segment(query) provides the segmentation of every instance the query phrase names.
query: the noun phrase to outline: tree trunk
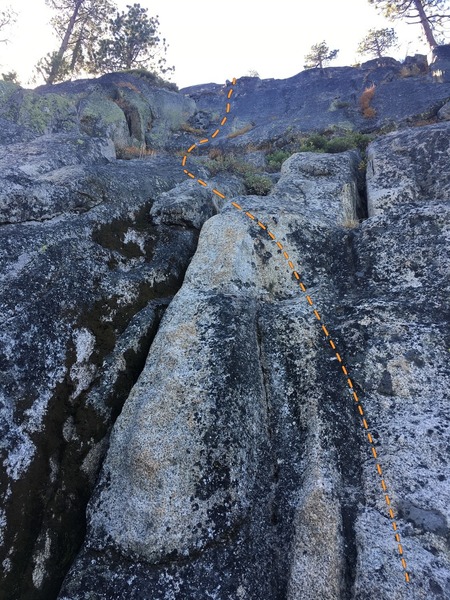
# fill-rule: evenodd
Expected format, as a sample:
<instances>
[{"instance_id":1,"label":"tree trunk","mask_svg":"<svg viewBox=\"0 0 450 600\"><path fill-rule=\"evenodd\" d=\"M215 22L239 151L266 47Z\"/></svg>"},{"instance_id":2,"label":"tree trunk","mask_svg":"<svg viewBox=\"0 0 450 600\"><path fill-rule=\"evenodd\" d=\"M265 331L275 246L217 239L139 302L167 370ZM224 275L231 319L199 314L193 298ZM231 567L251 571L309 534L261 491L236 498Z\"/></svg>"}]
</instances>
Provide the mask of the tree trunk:
<instances>
[{"instance_id":1,"label":"tree trunk","mask_svg":"<svg viewBox=\"0 0 450 600\"><path fill-rule=\"evenodd\" d=\"M432 29L428 20L425 13L423 5L422 0L413 0L414 4L419 16L421 24L425 33L426 39L431 49L434 49L438 44L434 36Z\"/></svg>"},{"instance_id":2,"label":"tree trunk","mask_svg":"<svg viewBox=\"0 0 450 600\"><path fill-rule=\"evenodd\" d=\"M67 49L75 24L81 6L85 0L76 0L73 13L70 19L63 39L61 43L60 47L52 65L51 71L46 81L47 84L52 85L58 75L63 57Z\"/></svg>"},{"instance_id":3,"label":"tree trunk","mask_svg":"<svg viewBox=\"0 0 450 600\"><path fill-rule=\"evenodd\" d=\"M375 44L376 42L376 48L377 56L380 60L382 58L382 54L379 42L376 39Z\"/></svg>"}]
</instances>

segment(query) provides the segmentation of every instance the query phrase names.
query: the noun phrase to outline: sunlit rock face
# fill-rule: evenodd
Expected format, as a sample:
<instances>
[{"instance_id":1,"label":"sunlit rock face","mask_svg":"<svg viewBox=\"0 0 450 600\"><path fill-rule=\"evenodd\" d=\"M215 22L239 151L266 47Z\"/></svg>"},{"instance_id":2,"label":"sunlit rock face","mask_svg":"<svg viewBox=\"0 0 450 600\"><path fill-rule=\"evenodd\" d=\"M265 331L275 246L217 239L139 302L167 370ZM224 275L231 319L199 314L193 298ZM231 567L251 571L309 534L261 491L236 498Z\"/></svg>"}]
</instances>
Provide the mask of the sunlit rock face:
<instances>
[{"instance_id":1,"label":"sunlit rock face","mask_svg":"<svg viewBox=\"0 0 450 600\"><path fill-rule=\"evenodd\" d=\"M228 122L218 136L189 155L190 179L183 171L185 150L216 129L224 110L228 87L210 84L176 92L124 73L28 91L0 82L0 372L0 533L0 600L158 599L341 600L370 598L412 600L450 596L448 451L449 329L449 123L444 120L450 87L424 71L408 74L393 60L354 68L313 70L283 81L244 78L237 83ZM299 138L319 131L324 138L350 130L376 135L365 156L356 149L333 154L297 151L278 168L271 167L270 152L287 148L292 153ZM360 95L374 82L373 118L361 113ZM259 186L271 188L268 195L256 195Z\"/></svg>"}]
</instances>

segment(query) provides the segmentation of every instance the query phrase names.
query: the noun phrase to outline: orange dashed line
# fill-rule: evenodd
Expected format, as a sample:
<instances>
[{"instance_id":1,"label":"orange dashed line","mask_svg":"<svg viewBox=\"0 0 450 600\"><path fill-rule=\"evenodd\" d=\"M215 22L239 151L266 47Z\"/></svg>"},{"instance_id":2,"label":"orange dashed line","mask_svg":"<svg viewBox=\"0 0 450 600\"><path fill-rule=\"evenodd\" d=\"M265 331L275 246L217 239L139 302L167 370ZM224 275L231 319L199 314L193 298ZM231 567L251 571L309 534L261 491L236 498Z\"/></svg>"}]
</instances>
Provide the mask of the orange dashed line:
<instances>
[{"instance_id":1,"label":"orange dashed line","mask_svg":"<svg viewBox=\"0 0 450 600\"><path fill-rule=\"evenodd\" d=\"M360 403L352 382L348 375L347 368L341 363L341 367L343 373L347 378L347 382L356 403L358 411L362 418L362 423L364 428L367 432L367 436L374 459L378 458L372 435L368 430L369 426L364 416L364 412ZM251 213L247 211L245 215L251 219L257 221L258 226L267 232L268 236L275 242L280 250L283 250L282 242L276 241L276 236L262 223ZM286 251L283 251L283 255L298 281L302 292L306 293L306 287L300 280L300 276L296 270ZM385 499L394 532L397 531L397 525L394 519L394 512L390 506L391 502L388 494L385 494ZM182 166L184 167L188 158L187 154L191 153L197 146L197 144L193 144L187 151L182 160ZM401 558L401 562L405 571L404 575L406 582L410 583L410 577L407 571L407 567L405 559ZM403 548L400 542L400 535L396 532L395 539L398 545L398 551L401 557L403 555ZM342 358L336 350L336 347L332 339L329 339L330 346L335 351L335 355L338 361L342 363ZM330 334L324 324L321 326L326 338L330 338ZM225 195L213 188L213 193L225 200ZM195 179L195 175L184 168L184 173L190 178ZM382 471L380 463L376 463L376 467L378 474L382 477ZM314 308L313 312L317 320L321 321L321 317L318 311ZM384 479L381 479L381 486L384 492L388 490ZM225 109L227 115L231 109L231 103L227 101ZM235 202L231 202L232 206L241 211L244 209ZM224 116L220 123L221 127L225 125L227 121L227 116ZM212 133L211 138L215 138L220 132L219 128ZM208 143L210 139L206 138L199 141L199 145ZM313 302L310 296L306 295L307 302L313 307ZM198 183L203 186L207 187L207 183L200 179L197 179ZM233 88L228 91L227 99L230 99L233 93ZM236 78L233 78L232 85L236 85Z\"/></svg>"}]
</instances>

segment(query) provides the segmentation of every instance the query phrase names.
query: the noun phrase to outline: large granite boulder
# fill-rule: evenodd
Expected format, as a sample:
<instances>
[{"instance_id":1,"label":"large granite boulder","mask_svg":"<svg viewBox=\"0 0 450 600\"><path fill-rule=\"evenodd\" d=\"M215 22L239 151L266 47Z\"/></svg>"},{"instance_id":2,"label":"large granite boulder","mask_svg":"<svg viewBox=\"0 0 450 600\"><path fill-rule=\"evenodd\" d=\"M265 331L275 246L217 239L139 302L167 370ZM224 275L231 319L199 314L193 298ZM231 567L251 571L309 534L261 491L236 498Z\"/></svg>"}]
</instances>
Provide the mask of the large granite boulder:
<instances>
[{"instance_id":1,"label":"large granite boulder","mask_svg":"<svg viewBox=\"0 0 450 600\"><path fill-rule=\"evenodd\" d=\"M409 129L402 132L389 134L373 142L368 149L367 166L367 203L369 216L381 215L399 209L402 202L408 207L423 207L425 197L428 206L447 202L450 196L450 172L449 168L450 150L449 127L448 122L431 126L426 129L426 143L422 142L423 136L422 130Z\"/></svg>"},{"instance_id":2,"label":"large granite boulder","mask_svg":"<svg viewBox=\"0 0 450 600\"><path fill-rule=\"evenodd\" d=\"M448 485L449 321L448 302L450 282L448 173L439 167L448 149L450 125L444 124L384 138L372 147L368 179L369 218L359 193L358 157L354 152L337 155L297 154L284 163L280 180L268 197L236 197L203 226L197 250L181 288L166 311L141 374L115 424L108 453L88 511L88 528L85 542L61 589L59 600L110 599L290 599L442 599L450 595L450 562L448 557L450 489ZM436 183L424 185L421 173L428 167ZM406 197L400 184L403 174L412 190ZM419 175L414 181L409 174L416 168Z\"/></svg>"},{"instance_id":3,"label":"large granite boulder","mask_svg":"<svg viewBox=\"0 0 450 600\"><path fill-rule=\"evenodd\" d=\"M432 56L431 71L436 81L450 83L450 44L445 44L435 47L432 52Z\"/></svg>"},{"instance_id":4,"label":"large granite boulder","mask_svg":"<svg viewBox=\"0 0 450 600\"><path fill-rule=\"evenodd\" d=\"M162 88L145 78L125 73L111 73L96 79L67 82L50 86L42 86L33 90L25 90L12 83L0 81L0 118L12 123L28 132L28 136L36 136L58 133L71 133L110 138L118 149L130 147L153 149L162 149L173 132L178 130L181 125L194 114L195 106L193 101L171 89Z\"/></svg>"},{"instance_id":5,"label":"large granite boulder","mask_svg":"<svg viewBox=\"0 0 450 600\"><path fill-rule=\"evenodd\" d=\"M31 141L0 146L0 224L50 219L69 211L84 212L103 201L102 188L95 180L96 165L107 164L117 158L112 140L105 138L93 138L83 135L65 134L43 135Z\"/></svg>"}]
</instances>

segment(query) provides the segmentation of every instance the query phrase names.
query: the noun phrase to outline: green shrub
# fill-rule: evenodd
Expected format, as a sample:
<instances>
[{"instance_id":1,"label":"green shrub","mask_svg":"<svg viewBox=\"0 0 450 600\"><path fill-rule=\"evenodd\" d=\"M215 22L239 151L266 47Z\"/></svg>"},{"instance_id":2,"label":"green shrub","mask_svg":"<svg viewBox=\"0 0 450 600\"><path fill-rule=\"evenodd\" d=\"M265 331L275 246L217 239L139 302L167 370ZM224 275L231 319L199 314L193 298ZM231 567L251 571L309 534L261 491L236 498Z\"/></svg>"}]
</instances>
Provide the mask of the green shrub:
<instances>
[{"instance_id":1,"label":"green shrub","mask_svg":"<svg viewBox=\"0 0 450 600\"><path fill-rule=\"evenodd\" d=\"M248 194L252 194L260 196L265 196L269 194L273 186L271 179L269 177L254 173L249 173L244 176L244 183L246 190Z\"/></svg>"},{"instance_id":2,"label":"green shrub","mask_svg":"<svg viewBox=\"0 0 450 600\"><path fill-rule=\"evenodd\" d=\"M283 162L293 153L286 150L277 150L273 152L266 155L267 164L270 170L275 172L280 170Z\"/></svg>"},{"instance_id":3,"label":"green shrub","mask_svg":"<svg viewBox=\"0 0 450 600\"><path fill-rule=\"evenodd\" d=\"M221 154L213 159L206 162L206 166L210 172L211 176L213 176L220 172L231 172L241 174L245 174L250 169L255 168L247 163L237 158L234 154L230 153L231 154Z\"/></svg>"},{"instance_id":4,"label":"green shrub","mask_svg":"<svg viewBox=\"0 0 450 600\"><path fill-rule=\"evenodd\" d=\"M219 153L214 155L214 159L207 161L205 165L209 171L211 176L213 176L220 172L228 172L240 175L242 176L244 185L248 194L252 194L264 196L268 194L273 186L272 181L268 177L258 173L258 169L253 165L246 162L232 153L228 154Z\"/></svg>"},{"instance_id":5,"label":"green shrub","mask_svg":"<svg viewBox=\"0 0 450 600\"><path fill-rule=\"evenodd\" d=\"M374 138L374 136L357 132L349 132L343 135L330 137L324 134L313 134L301 140L300 144L295 151L300 152L335 153L343 152L352 149L358 149L362 152L366 151L367 146Z\"/></svg>"},{"instance_id":6,"label":"green shrub","mask_svg":"<svg viewBox=\"0 0 450 600\"><path fill-rule=\"evenodd\" d=\"M303 138L300 146L297 151L300 152L327 152L328 138L323 134L315 133Z\"/></svg>"},{"instance_id":7,"label":"green shrub","mask_svg":"<svg viewBox=\"0 0 450 600\"><path fill-rule=\"evenodd\" d=\"M178 91L178 87L175 83L167 81L155 73L143 68L137 68L120 71L120 72L128 74L144 80L153 85L173 91Z\"/></svg>"},{"instance_id":8,"label":"green shrub","mask_svg":"<svg viewBox=\"0 0 450 600\"><path fill-rule=\"evenodd\" d=\"M336 153L357 148L364 153L368 145L374 138L374 136L357 132L349 132L348 134L330 139L326 150L331 153Z\"/></svg>"}]
</instances>

